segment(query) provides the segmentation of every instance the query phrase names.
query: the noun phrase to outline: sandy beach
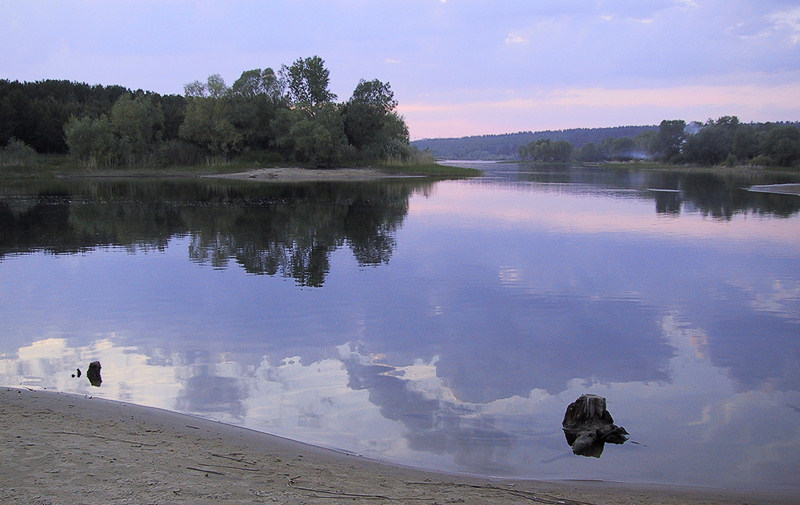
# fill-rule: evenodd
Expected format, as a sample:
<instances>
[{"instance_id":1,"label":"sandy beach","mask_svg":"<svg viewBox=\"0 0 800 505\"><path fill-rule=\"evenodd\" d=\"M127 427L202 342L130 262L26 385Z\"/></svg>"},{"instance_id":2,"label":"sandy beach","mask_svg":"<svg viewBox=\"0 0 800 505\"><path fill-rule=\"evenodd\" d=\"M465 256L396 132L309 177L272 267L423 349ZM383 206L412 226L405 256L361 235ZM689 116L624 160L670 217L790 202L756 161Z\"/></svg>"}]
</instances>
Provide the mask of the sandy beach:
<instances>
[{"instance_id":1,"label":"sandy beach","mask_svg":"<svg viewBox=\"0 0 800 505\"><path fill-rule=\"evenodd\" d=\"M305 504L351 503L500 504L529 502L570 505L585 504L691 504L797 503L800 497L770 493L741 493L706 489L593 482L558 481L552 482L496 480L419 471L315 447L258 432L175 413L96 398L36 390L1 387L0 392L0 431L2 438L0 484L0 502L18 504L69 504L126 503L135 504L262 503Z\"/></svg>"},{"instance_id":2,"label":"sandy beach","mask_svg":"<svg viewBox=\"0 0 800 505\"><path fill-rule=\"evenodd\" d=\"M211 175L203 177L246 180L253 180L265 182L275 182L284 183L288 182L339 181L364 181L389 178L410 177L414 176L394 175L385 173L373 168L345 168L317 169L290 167L275 167L271 168L262 168L239 173Z\"/></svg>"}]
</instances>

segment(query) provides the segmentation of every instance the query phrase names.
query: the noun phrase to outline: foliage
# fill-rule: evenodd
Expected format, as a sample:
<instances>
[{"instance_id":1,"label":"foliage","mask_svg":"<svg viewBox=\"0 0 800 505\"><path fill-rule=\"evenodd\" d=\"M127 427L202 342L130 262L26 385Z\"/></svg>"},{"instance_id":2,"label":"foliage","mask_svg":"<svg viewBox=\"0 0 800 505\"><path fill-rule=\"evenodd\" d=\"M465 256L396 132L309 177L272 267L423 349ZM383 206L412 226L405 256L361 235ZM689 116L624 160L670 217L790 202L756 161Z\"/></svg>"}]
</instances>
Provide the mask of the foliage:
<instances>
[{"instance_id":1,"label":"foliage","mask_svg":"<svg viewBox=\"0 0 800 505\"><path fill-rule=\"evenodd\" d=\"M646 131L657 131L658 126L629 126L598 128L581 128L562 130L531 131L497 135L486 135L455 138L424 139L411 142L414 147L421 150L427 149L439 159L482 160L504 160L519 159L519 148L537 140L548 139L552 141L565 140L569 142L577 149L590 142L598 145L606 138L634 137Z\"/></svg>"},{"instance_id":2,"label":"foliage","mask_svg":"<svg viewBox=\"0 0 800 505\"><path fill-rule=\"evenodd\" d=\"M89 168L120 166L132 167L227 162L250 151L260 153L259 159L294 161L315 166L333 166L339 163L370 163L381 160L406 159L409 151L408 129L403 119L394 110L397 104L389 84L376 80L360 80L350 100L340 104L335 103L336 97L329 89L330 73L319 56L298 59L290 66L282 66L278 74L270 68L246 70L230 87L218 73L204 80L186 83L183 96L128 90L119 86L104 87L61 81L23 83L0 80L0 146L15 138L41 153L68 153Z\"/></svg>"},{"instance_id":3,"label":"foliage","mask_svg":"<svg viewBox=\"0 0 800 505\"><path fill-rule=\"evenodd\" d=\"M154 104L151 96L143 95L133 97L129 94L124 94L117 100L111 110L110 121L112 130L115 136L117 156L126 165L142 164L156 144L160 143L164 117L160 106Z\"/></svg>"},{"instance_id":4,"label":"foliage","mask_svg":"<svg viewBox=\"0 0 800 505\"><path fill-rule=\"evenodd\" d=\"M349 101L343 105L344 128L347 141L368 158L379 159L406 159L408 154L409 133L404 121L394 111L398 104L389 84L378 80L366 81L361 79L356 87Z\"/></svg>"},{"instance_id":5,"label":"foliage","mask_svg":"<svg viewBox=\"0 0 800 505\"><path fill-rule=\"evenodd\" d=\"M446 159L531 159L537 161L625 161L645 159L700 165L754 165L795 167L800 165L800 131L798 123L741 123L735 115L699 123L675 119L662 121L659 126L634 126L521 133L409 142L408 126L396 111L397 103L389 83L361 78L347 102L335 103L336 97L328 88L331 76L321 57L300 58L276 72L270 68L245 70L230 88L219 74L186 84L184 96L129 90L119 86L104 86L53 80L24 83L0 79L0 145L5 145L3 163L29 163L35 153L44 155L68 153L89 168L120 166L133 167L205 164L238 158L291 162L328 167L342 164L405 163L416 149Z\"/></svg>"},{"instance_id":6,"label":"foliage","mask_svg":"<svg viewBox=\"0 0 800 505\"><path fill-rule=\"evenodd\" d=\"M705 124L699 125L700 129L692 135L687 135L678 159L686 163L708 166L724 165L733 166L740 164L789 167L797 165L800 161L800 129L794 124L751 123L743 125L736 116L723 116L716 120L709 119Z\"/></svg>"},{"instance_id":7,"label":"foliage","mask_svg":"<svg viewBox=\"0 0 800 505\"><path fill-rule=\"evenodd\" d=\"M324 61L318 56L299 58L290 66L282 66L281 75L285 79L289 93L289 97L294 105L311 112L316 106L333 101L337 98L335 94L331 93L328 88L330 79L328 70L324 65Z\"/></svg>"},{"instance_id":8,"label":"foliage","mask_svg":"<svg viewBox=\"0 0 800 505\"><path fill-rule=\"evenodd\" d=\"M294 155L299 161L303 161L317 167L330 167L343 158L343 151L347 146L342 117L338 106L330 103L319 107L316 114L313 118L303 118L293 124L288 135L293 139Z\"/></svg>"},{"instance_id":9,"label":"foliage","mask_svg":"<svg viewBox=\"0 0 800 505\"><path fill-rule=\"evenodd\" d=\"M791 166L800 161L800 129L792 125L783 125L772 129L767 133L761 146L761 150L765 156L769 157L776 164L780 166Z\"/></svg>"},{"instance_id":10,"label":"foliage","mask_svg":"<svg viewBox=\"0 0 800 505\"><path fill-rule=\"evenodd\" d=\"M683 120L664 120L660 123L658 141L659 149L664 159L668 161L677 157L681 152L682 146L686 136L686 122Z\"/></svg>"},{"instance_id":11,"label":"foliage","mask_svg":"<svg viewBox=\"0 0 800 505\"><path fill-rule=\"evenodd\" d=\"M37 154L35 150L20 140L12 137L4 148L0 149L0 166L26 166L35 165L37 158Z\"/></svg>"},{"instance_id":12,"label":"foliage","mask_svg":"<svg viewBox=\"0 0 800 505\"><path fill-rule=\"evenodd\" d=\"M549 139L542 139L530 143L519 148L520 159L538 162L566 162L571 159L574 149L570 142L563 140L552 141Z\"/></svg>"},{"instance_id":13,"label":"foliage","mask_svg":"<svg viewBox=\"0 0 800 505\"><path fill-rule=\"evenodd\" d=\"M111 130L111 124L107 116L103 115L95 119L88 116L78 117L73 116L64 127L66 141L72 156L81 161L89 168L96 168L100 166L113 164L116 150L113 134Z\"/></svg>"},{"instance_id":14,"label":"foliage","mask_svg":"<svg viewBox=\"0 0 800 505\"><path fill-rule=\"evenodd\" d=\"M242 134L234 127L231 121L232 104L230 91L219 74L215 74L208 77L207 82L194 81L185 86L187 104L184 120L179 130L179 136L183 139L205 149L213 156L221 156L225 158L239 151L241 147Z\"/></svg>"}]
</instances>

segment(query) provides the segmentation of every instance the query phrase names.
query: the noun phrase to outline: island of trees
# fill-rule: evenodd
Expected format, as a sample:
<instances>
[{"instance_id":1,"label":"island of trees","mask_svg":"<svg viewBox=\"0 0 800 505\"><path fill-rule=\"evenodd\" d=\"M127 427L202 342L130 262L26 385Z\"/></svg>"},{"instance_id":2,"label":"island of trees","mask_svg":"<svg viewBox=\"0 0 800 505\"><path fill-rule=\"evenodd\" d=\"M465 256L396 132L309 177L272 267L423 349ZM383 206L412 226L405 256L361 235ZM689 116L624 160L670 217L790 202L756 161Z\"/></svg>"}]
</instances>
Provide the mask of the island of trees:
<instances>
[{"instance_id":1,"label":"island of trees","mask_svg":"<svg viewBox=\"0 0 800 505\"><path fill-rule=\"evenodd\" d=\"M39 154L67 154L86 168L99 168L125 166L142 167L217 164L239 157L264 163L289 161L317 167L407 160L413 151L409 144L408 129L402 117L395 111L397 103L390 85L379 80L360 80L348 101L340 102L329 89L329 71L320 57L298 58L291 66L283 65L277 73L271 68L247 70L229 87L219 74L186 84L183 95L165 95L141 90L133 91L120 86L91 85L60 80L25 82L0 80L0 165L31 165Z\"/></svg>"},{"instance_id":2,"label":"island of trees","mask_svg":"<svg viewBox=\"0 0 800 505\"><path fill-rule=\"evenodd\" d=\"M517 159L544 163L579 161L588 162L650 160L670 164L710 166L763 166L796 167L800 166L800 130L797 123L741 123L736 116L724 116L715 120L711 119L703 123L680 120L663 120L660 125L568 130L471 137L456 139L430 139L412 142L417 148L430 150L436 157L454 159Z\"/></svg>"}]
</instances>

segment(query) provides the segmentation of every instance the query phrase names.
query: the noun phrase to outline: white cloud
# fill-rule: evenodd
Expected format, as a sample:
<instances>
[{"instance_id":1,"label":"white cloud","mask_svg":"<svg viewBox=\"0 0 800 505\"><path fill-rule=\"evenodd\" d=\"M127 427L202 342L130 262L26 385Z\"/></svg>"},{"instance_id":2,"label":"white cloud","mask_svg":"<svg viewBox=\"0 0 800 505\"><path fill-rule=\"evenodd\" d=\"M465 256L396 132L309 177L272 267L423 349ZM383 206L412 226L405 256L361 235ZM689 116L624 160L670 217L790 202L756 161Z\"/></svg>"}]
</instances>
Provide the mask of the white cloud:
<instances>
[{"instance_id":1,"label":"white cloud","mask_svg":"<svg viewBox=\"0 0 800 505\"><path fill-rule=\"evenodd\" d=\"M513 32L512 32L510 33L509 33L505 40L505 44L510 45L521 44L525 42L525 38L521 35L517 33Z\"/></svg>"},{"instance_id":2,"label":"white cloud","mask_svg":"<svg viewBox=\"0 0 800 505\"><path fill-rule=\"evenodd\" d=\"M800 7L795 8L775 13L769 17L770 20L778 30L787 29L791 32L791 40L794 45L800 44Z\"/></svg>"}]
</instances>

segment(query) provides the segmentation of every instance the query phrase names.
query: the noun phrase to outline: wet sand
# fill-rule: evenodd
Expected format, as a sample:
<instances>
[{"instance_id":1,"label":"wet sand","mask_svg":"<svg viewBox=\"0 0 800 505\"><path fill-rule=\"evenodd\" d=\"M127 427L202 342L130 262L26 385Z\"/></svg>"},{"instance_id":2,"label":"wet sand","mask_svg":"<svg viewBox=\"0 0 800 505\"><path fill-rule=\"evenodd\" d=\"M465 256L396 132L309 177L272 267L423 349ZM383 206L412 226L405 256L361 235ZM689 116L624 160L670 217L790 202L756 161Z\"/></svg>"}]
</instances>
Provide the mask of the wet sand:
<instances>
[{"instance_id":1,"label":"wet sand","mask_svg":"<svg viewBox=\"0 0 800 505\"><path fill-rule=\"evenodd\" d=\"M265 182L277 182L281 183L290 182L335 181L365 181L379 179L409 177L413 176L396 175L388 174L373 168L343 168L321 169L311 169L291 167L278 167L276 168L262 168L239 173L212 175L203 177L248 180L255 180Z\"/></svg>"},{"instance_id":2,"label":"wet sand","mask_svg":"<svg viewBox=\"0 0 800 505\"><path fill-rule=\"evenodd\" d=\"M141 504L266 503L301 504L451 503L476 504L542 503L572 505L585 504L724 504L763 503L780 504L799 503L800 495L745 493L667 486L633 485L600 482L495 480L420 471L319 448L245 429L170 412L90 397L34 390L0 387L0 462L0 503L48 504L119 503Z\"/></svg>"}]
</instances>

